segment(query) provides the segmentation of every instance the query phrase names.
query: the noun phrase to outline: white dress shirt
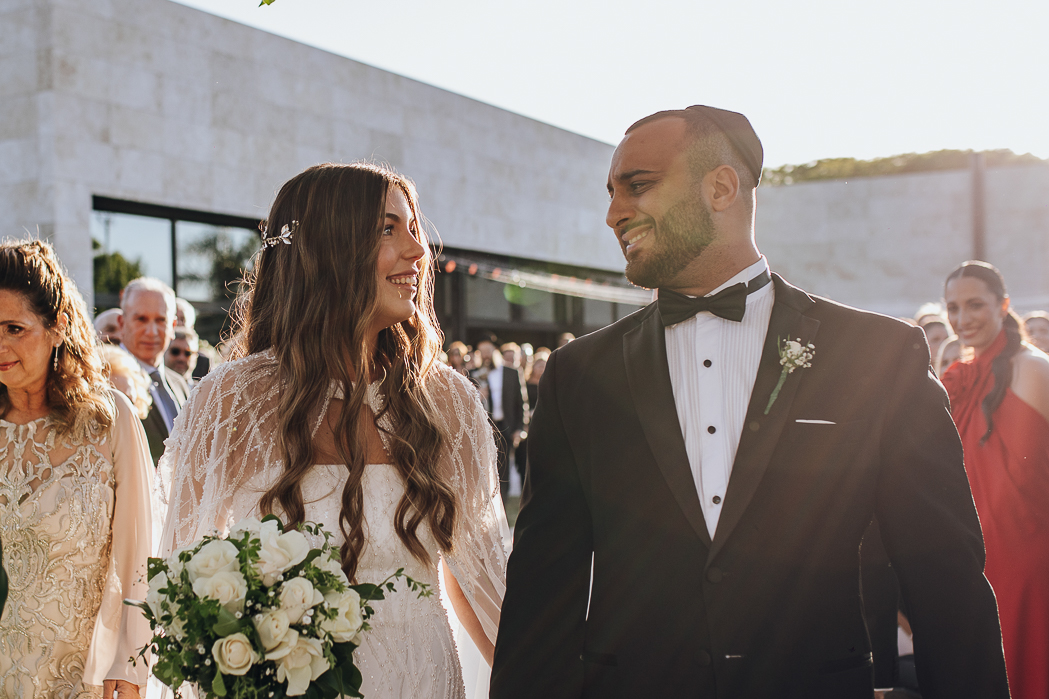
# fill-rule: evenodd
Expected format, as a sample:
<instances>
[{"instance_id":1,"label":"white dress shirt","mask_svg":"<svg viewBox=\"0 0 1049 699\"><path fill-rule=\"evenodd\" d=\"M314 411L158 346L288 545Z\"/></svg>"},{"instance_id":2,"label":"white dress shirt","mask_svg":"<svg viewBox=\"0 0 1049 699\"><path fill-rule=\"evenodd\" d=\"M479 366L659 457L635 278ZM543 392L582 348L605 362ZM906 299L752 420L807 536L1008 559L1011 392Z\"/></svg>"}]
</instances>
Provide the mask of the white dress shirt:
<instances>
[{"instance_id":1,"label":"white dress shirt","mask_svg":"<svg viewBox=\"0 0 1049 699\"><path fill-rule=\"evenodd\" d=\"M504 420L503 391L503 367L499 365L492 367L487 376L492 420L497 422Z\"/></svg>"},{"instance_id":2,"label":"white dress shirt","mask_svg":"<svg viewBox=\"0 0 1049 699\"><path fill-rule=\"evenodd\" d=\"M741 322L726 320L706 311L665 329L668 362L675 404L687 453L709 534L713 540L721 511L758 369L774 301L774 287L771 282L747 296L746 314ZM708 294L712 295L736 283L746 283L768 270L767 260L762 258Z\"/></svg>"}]
</instances>

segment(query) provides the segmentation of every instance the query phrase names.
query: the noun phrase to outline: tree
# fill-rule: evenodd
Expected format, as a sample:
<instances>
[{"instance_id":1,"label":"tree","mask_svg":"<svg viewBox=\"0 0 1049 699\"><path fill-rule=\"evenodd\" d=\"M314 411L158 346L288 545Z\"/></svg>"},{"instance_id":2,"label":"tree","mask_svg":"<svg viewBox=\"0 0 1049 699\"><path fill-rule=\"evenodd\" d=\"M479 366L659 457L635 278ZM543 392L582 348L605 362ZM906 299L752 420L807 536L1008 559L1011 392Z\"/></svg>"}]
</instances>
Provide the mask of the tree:
<instances>
[{"instance_id":1,"label":"tree","mask_svg":"<svg viewBox=\"0 0 1049 699\"><path fill-rule=\"evenodd\" d=\"M92 248L95 252L93 260L94 284L95 294L119 294L129 281L142 276L141 260L129 261L119 252L108 253L100 252L102 245L98 240L92 238Z\"/></svg>"},{"instance_id":2,"label":"tree","mask_svg":"<svg viewBox=\"0 0 1049 699\"><path fill-rule=\"evenodd\" d=\"M921 172L967 169L971 167L973 150L941 150L922 154L911 153L865 161L852 158L838 158L824 159L802 165L786 165L775 169L765 167L762 178L762 185L787 185L801 182L840 179ZM1047 162L1030 154L1018 155L1007 149L983 151L986 167L997 167Z\"/></svg>"},{"instance_id":3,"label":"tree","mask_svg":"<svg viewBox=\"0 0 1049 699\"><path fill-rule=\"evenodd\" d=\"M204 256L210 260L210 271L209 275L191 274L182 274L182 279L198 282L207 282L211 288L213 298L219 302L225 301L230 302L236 297L246 270L251 268L253 255L259 250L258 240L253 237L245 240L239 247L230 234L220 229L207 234L187 247L187 251Z\"/></svg>"}]
</instances>

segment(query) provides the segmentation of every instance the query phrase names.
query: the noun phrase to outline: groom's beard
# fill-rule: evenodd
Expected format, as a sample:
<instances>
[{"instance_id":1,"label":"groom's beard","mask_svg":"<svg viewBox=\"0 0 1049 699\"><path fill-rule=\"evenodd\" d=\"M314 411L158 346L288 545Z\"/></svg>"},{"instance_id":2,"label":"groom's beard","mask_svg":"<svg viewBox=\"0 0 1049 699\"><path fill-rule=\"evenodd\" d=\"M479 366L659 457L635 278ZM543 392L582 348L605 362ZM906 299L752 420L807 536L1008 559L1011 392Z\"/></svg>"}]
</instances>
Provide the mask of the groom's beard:
<instances>
[{"instance_id":1,"label":"groom's beard","mask_svg":"<svg viewBox=\"0 0 1049 699\"><path fill-rule=\"evenodd\" d=\"M628 258L625 274L629 281L635 285L646 288L658 288L669 284L680 272L706 249L715 238L714 226L711 214L701 202L685 200L669 209L660 221L653 221L654 244L651 249L631 260Z\"/></svg>"}]
</instances>

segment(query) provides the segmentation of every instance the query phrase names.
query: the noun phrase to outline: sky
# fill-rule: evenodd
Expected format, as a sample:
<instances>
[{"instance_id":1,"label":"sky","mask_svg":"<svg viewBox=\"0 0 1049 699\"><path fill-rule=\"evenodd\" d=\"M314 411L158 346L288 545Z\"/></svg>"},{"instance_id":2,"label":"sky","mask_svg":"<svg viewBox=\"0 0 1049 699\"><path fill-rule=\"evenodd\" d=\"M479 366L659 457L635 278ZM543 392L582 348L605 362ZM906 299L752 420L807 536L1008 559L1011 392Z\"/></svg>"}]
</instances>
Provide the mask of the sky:
<instances>
[{"instance_id":1,"label":"sky","mask_svg":"<svg viewBox=\"0 0 1049 699\"><path fill-rule=\"evenodd\" d=\"M822 0L702 0L533 0L512 2L503 0L280 0L261 8L256 0L174 0L184 4L427 83L608 143L617 143L628 124L655 111L704 103L745 113L764 144L766 167L837 157L872 158L945 149L1008 149L1049 159L1049 3L1044 1Z\"/></svg>"}]
</instances>

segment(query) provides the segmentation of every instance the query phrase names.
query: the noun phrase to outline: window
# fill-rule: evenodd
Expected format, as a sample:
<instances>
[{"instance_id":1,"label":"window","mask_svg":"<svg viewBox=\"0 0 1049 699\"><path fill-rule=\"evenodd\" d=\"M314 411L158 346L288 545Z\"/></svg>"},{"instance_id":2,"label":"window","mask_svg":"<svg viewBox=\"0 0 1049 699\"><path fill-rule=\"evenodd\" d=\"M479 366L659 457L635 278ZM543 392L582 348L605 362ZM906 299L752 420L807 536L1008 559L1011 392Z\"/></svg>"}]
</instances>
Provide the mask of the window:
<instances>
[{"instance_id":1,"label":"window","mask_svg":"<svg viewBox=\"0 0 1049 699\"><path fill-rule=\"evenodd\" d=\"M178 296L192 302L198 313L196 328L199 334L214 343L228 324L228 310L237 292L238 282L252 266L255 253L260 249L258 222L251 219L116 200L95 196L90 228L94 252L94 286L96 311L119 305L119 293L130 280L140 276L156 277L171 286Z\"/></svg>"}]
</instances>

